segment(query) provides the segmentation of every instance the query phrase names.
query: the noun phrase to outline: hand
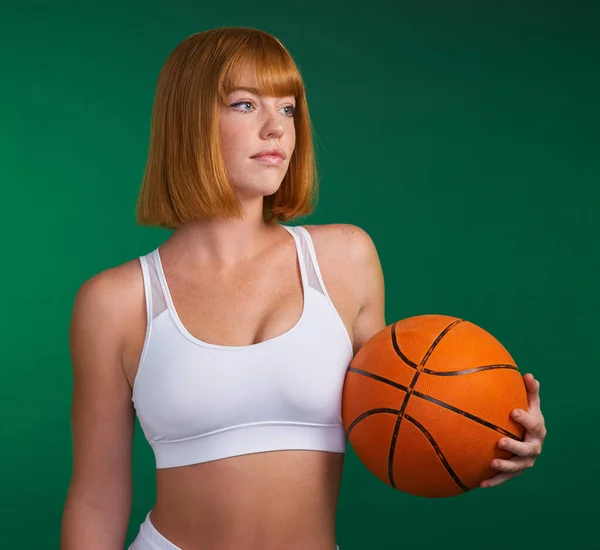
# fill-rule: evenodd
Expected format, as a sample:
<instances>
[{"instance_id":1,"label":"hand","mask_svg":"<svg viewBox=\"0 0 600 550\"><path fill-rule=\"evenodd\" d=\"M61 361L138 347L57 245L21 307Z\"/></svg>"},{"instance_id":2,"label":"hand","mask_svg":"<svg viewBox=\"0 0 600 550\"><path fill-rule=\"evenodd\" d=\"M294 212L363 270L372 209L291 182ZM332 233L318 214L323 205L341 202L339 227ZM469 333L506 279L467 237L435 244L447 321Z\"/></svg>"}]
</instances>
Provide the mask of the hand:
<instances>
[{"instance_id":1,"label":"hand","mask_svg":"<svg viewBox=\"0 0 600 550\"><path fill-rule=\"evenodd\" d=\"M498 441L499 448L509 451L517 455L508 460L494 459L491 463L491 467L502 472L481 482L480 487L484 488L498 485L513 477L521 474L528 468L533 466L537 457L541 454L543 443L546 436L545 422L540 408L539 383L531 373L526 373L524 378L528 399L528 412L520 409L514 409L511 413L512 418L526 428L523 442L508 438L503 438Z\"/></svg>"}]
</instances>

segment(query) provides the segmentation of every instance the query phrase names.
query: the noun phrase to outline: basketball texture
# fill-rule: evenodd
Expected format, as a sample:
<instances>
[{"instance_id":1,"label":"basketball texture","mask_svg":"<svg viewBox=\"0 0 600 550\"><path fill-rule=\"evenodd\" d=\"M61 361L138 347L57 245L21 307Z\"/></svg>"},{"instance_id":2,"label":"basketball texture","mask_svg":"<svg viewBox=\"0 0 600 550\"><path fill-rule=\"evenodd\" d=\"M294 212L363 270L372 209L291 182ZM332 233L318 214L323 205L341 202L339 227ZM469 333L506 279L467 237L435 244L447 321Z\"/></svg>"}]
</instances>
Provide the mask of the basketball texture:
<instances>
[{"instance_id":1,"label":"basketball texture","mask_svg":"<svg viewBox=\"0 0 600 550\"><path fill-rule=\"evenodd\" d=\"M511 458L513 453L498 448L497 442L503 436L523 441L524 427L511 419L510 412L515 408L528 409L526 390L522 376L511 356L498 340L477 325L455 317L440 315L420 315L395 322L368 340L357 353L348 369L342 394L342 416L350 444L363 464L377 477L394 488L413 495L425 497L448 497L461 494L479 486L480 482L500 472L489 467L493 458Z\"/></svg>"}]
</instances>

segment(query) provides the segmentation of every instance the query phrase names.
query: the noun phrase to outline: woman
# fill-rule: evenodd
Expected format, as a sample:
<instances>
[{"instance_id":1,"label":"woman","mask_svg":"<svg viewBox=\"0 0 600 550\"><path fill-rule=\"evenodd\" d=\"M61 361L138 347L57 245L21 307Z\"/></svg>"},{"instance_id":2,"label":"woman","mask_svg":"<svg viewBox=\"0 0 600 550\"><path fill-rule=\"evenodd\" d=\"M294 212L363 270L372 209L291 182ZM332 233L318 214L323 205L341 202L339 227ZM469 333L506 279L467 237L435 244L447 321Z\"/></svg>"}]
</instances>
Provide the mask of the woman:
<instances>
[{"instance_id":1,"label":"woman","mask_svg":"<svg viewBox=\"0 0 600 550\"><path fill-rule=\"evenodd\" d=\"M130 549L135 550L163 549L332 550L336 548L335 517L346 443L340 412L341 391L347 367L355 353L372 336L385 327L383 275L375 248L367 233L352 225L289 227L279 223L310 214L314 199L316 175L309 117L302 79L286 48L269 34L248 28L221 28L189 36L174 50L160 73L153 113L149 158L138 204L138 222L175 229L171 236L152 253L96 275L79 288L73 311L71 341L74 382L72 419L75 465L63 516L61 549L114 550L124 547L131 505L131 454L135 412L157 459L156 500ZM497 466L504 472L487 482L494 486L529 466L540 451L544 433L536 381L526 375L532 406L521 418L528 430L525 443L509 442L518 456Z\"/></svg>"}]
</instances>

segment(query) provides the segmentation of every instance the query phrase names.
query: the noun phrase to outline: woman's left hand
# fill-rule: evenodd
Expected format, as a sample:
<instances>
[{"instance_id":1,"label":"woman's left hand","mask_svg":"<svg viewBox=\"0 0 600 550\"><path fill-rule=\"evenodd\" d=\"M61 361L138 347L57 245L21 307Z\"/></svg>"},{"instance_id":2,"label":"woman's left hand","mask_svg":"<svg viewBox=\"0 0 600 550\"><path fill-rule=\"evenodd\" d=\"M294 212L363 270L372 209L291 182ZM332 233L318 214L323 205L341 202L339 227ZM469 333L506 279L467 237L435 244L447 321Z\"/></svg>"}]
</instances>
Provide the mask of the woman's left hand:
<instances>
[{"instance_id":1,"label":"woman's left hand","mask_svg":"<svg viewBox=\"0 0 600 550\"><path fill-rule=\"evenodd\" d=\"M480 487L490 487L498 485L515 476L519 475L534 465L536 459L541 453L546 433L545 421L540 408L539 383L531 373L526 373L524 378L528 399L528 412L521 409L514 409L511 413L512 418L525 427L524 438L522 442L509 438L501 438L498 443L499 448L509 451L517 455L508 460L494 459L491 463L491 468L502 472L481 482Z\"/></svg>"}]
</instances>

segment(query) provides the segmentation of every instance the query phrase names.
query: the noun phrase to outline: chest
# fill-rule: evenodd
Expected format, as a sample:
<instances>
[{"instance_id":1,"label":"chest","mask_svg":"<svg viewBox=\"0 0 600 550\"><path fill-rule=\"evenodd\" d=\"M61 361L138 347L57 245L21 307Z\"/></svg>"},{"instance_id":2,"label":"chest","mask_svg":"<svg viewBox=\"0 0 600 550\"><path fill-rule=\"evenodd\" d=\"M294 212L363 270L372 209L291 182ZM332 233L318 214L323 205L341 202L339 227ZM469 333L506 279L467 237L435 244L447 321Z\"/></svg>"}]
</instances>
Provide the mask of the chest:
<instances>
[{"instance_id":1,"label":"chest","mask_svg":"<svg viewBox=\"0 0 600 550\"><path fill-rule=\"evenodd\" d=\"M294 327L301 319L308 295L317 291L302 284L301 270L292 253L290 257L275 257L251 266L234 274L205 273L191 277L184 274L164 272L163 279L166 286L166 304L180 329L189 339L218 346L249 346L266 342L284 334ZM336 264L324 250L320 255L320 273L329 297L323 296L323 288L319 289L321 300L329 300L351 346L353 341L353 327L359 308L355 282L343 265ZM146 333L145 303L139 303L139 321L132 323L124 346L123 364L126 375L132 388L137 374Z\"/></svg>"},{"instance_id":2,"label":"chest","mask_svg":"<svg viewBox=\"0 0 600 550\"><path fill-rule=\"evenodd\" d=\"M341 395L347 367L352 358L352 348L342 323L324 297L311 289L307 294L306 308L298 322L286 332L258 344L247 346L218 346L199 341L184 332L174 322L168 310L154 320L153 331L134 388L134 398L140 419L160 433L165 433L176 439L192 437L200 430L204 433L211 433L245 423L284 422L296 419L315 424L334 424L339 422Z\"/></svg>"}]
</instances>

